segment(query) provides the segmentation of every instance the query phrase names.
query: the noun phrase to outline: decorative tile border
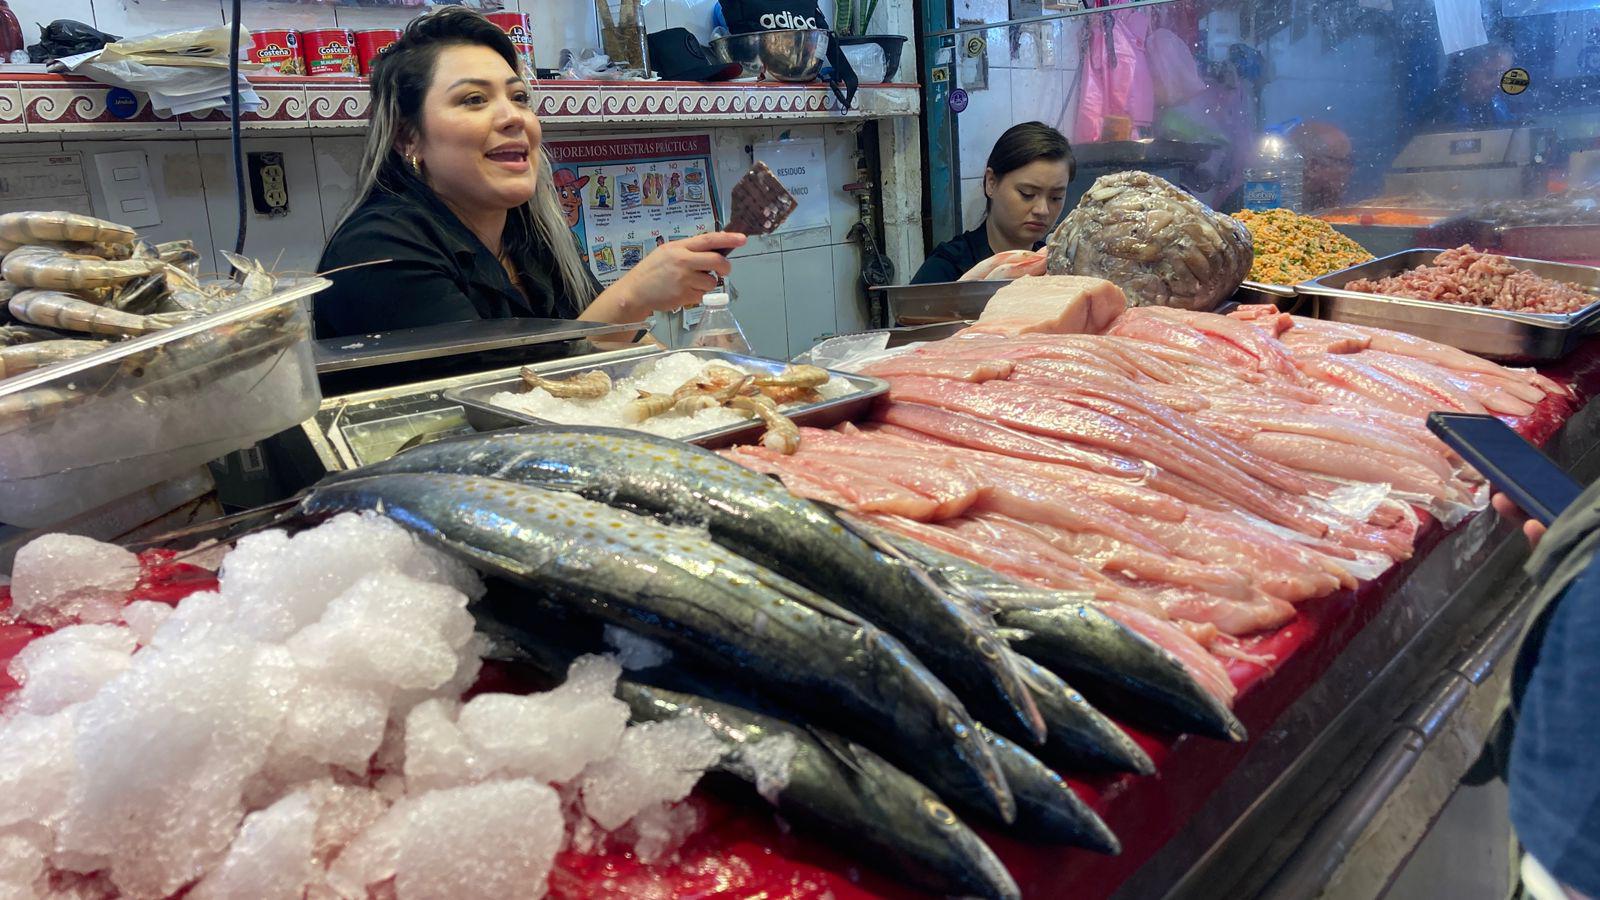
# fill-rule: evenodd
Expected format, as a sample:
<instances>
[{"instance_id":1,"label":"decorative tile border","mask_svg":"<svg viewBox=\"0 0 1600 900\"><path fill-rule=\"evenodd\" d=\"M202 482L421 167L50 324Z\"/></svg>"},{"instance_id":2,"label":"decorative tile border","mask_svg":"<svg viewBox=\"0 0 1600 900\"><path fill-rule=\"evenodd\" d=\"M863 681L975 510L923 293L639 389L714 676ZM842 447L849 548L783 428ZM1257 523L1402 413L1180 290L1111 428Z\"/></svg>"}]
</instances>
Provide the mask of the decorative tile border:
<instances>
[{"instance_id":1,"label":"decorative tile border","mask_svg":"<svg viewBox=\"0 0 1600 900\"><path fill-rule=\"evenodd\" d=\"M26 129L29 133L77 133L96 134L109 131L141 133L179 130L175 117L154 113L145 94L133 94L138 105L133 115L125 117L114 115L107 106L107 98L111 87L83 79L21 80L20 85Z\"/></svg>"},{"instance_id":2,"label":"decorative tile border","mask_svg":"<svg viewBox=\"0 0 1600 900\"><path fill-rule=\"evenodd\" d=\"M916 85L875 85L862 87L851 110L842 110L828 88L821 84L544 82L535 87L536 110L546 126L562 131L578 127L623 127L642 124L710 124L732 120L803 120L856 119L918 115L919 97ZM106 109L107 86L69 75L0 75L0 133L124 135L180 131L212 134L227 130L228 118L222 110L174 118L155 114L142 94L135 115L121 119ZM371 96L362 78L253 78L265 106L244 118L246 130L364 130Z\"/></svg>"},{"instance_id":3,"label":"decorative tile border","mask_svg":"<svg viewBox=\"0 0 1600 900\"><path fill-rule=\"evenodd\" d=\"M15 84L0 84L0 133L20 133L26 131L23 99L20 86Z\"/></svg>"}]
</instances>

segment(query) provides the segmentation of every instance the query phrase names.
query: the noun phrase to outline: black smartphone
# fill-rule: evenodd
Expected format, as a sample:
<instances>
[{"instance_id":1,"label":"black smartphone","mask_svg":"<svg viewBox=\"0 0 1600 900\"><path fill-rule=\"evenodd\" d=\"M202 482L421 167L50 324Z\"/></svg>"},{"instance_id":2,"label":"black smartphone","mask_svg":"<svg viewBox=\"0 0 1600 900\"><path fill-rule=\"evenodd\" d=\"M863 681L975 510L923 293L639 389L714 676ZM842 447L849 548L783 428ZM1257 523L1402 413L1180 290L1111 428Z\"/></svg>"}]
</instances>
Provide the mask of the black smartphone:
<instances>
[{"instance_id":1,"label":"black smartphone","mask_svg":"<svg viewBox=\"0 0 1600 900\"><path fill-rule=\"evenodd\" d=\"M1583 487L1548 457L1501 420L1491 415L1433 412L1427 418L1428 428L1484 476L1494 488L1504 493L1533 519L1548 526L1583 492Z\"/></svg>"}]
</instances>

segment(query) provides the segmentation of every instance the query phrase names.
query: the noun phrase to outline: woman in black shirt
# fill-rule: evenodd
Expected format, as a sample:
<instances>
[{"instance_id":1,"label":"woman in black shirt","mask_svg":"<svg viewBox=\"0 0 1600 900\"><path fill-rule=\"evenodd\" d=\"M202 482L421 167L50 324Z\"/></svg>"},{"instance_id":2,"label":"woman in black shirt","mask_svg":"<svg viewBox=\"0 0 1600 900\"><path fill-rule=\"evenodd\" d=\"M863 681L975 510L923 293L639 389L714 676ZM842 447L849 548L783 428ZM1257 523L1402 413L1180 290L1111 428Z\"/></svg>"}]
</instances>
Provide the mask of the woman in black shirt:
<instances>
[{"instance_id":1,"label":"woman in black shirt","mask_svg":"<svg viewBox=\"0 0 1600 900\"><path fill-rule=\"evenodd\" d=\"M541 144L541 131L509 37L480 13L449 5L414 20L374 67L369 135L355 203L336 228L319 264L334 284L314 299L318 337L340 336L482 318L555 317L626 323L642 321L653 311L676 308L696 300L730 270L724 251L743 245L743 235L712 233L664 244L608 289L601 290L582 262L564 217Z\"/></svg>"},{"instance_id":2,"label":"woman in black shirt","mask_svg":"<svg viewBox=\"0 0 1600 900\"><path fill-rule=\"evenodd\" d=\"M977 227L935 247L911 281L915 284L957 281L963 273L991 255L1009 250L1039 249L1061 213L1068 184L1075 166L1068 141L1060 132L1040 122L1027 122L1010 127L996 142L987 161L984 182L986 217Z\"/></svg>"}]
</instances>

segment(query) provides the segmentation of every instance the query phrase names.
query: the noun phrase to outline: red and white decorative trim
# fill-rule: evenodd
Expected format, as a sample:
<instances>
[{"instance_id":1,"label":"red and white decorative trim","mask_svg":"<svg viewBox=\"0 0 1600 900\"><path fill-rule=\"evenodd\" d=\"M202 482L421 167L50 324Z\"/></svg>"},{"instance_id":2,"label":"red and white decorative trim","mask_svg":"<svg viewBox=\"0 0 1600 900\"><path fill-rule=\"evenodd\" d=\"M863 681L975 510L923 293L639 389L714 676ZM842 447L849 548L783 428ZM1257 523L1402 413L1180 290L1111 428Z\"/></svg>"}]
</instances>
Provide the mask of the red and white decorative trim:
<instances>
[{"instance_id":1,"label":"red and white decorative trim","mask_svg":"<svg viewBox=\"0 0 1600 900\"><path fill-rule=\"evenodd\" d=\"M535 108L546 128L558 131L657 124L692 125L734 120L844 120L917 115L920 104L915 84L863 85L851 110L842 110L829 89L822 84L550 81L535 85ZM39 136L146 134L157 137L166 132L216 133L227 130L227 115L221 110L175 117L159 115L149 108L147 97L136 93L141 105L131 118L116 117L106 107L107 86L80 77L32 74L0 74L0 134ZM370 95L364 78L300 77L252 77L252 84L266 105L243 119L246 130L319 132L366 129Z\"/></svg>"}]
</instances>

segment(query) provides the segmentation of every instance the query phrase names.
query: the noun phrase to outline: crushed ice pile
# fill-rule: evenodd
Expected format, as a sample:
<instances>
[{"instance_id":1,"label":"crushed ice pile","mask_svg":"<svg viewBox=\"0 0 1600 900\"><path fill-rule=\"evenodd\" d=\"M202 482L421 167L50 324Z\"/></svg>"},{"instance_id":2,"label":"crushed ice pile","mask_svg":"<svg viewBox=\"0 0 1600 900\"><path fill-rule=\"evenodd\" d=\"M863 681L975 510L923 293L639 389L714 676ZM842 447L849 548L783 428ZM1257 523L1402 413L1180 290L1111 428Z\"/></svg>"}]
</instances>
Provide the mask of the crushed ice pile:
<instances>
[{"instance_id":1,"label":"crushed ice pile","mask_svg":"<svg viewBox=\"0 0 1600 900\"><path fill-rule=\"evenodd\" d=\"M642 392L670 394L684 384L700 376L710 365L692 353L673 353L642 363L626 376L616 380L610 393L598 399L559 399L538 388L525 392L501 391L488 398L491 403L548 421L571 425L630 428L672 438L682 438L749 421L749 417L736 410L724 407L715 407L687 415L674 411L636 423L625 420L622 411ZM817 389L826 401L848 395L854 388L845 379L834 377Z\"/></svg>"},{"instance_id":2,"label":"crushed ice pile","mask_svg":"<svg viewBox=\"0 0 1600 900\"><path fill-rule=\"evenodd\" d=\"M557 851L627 845L647 861L673 851L696 826L694 806L679 803L722 751L710 729L697 719L629 726L627 706L612 695L621 667L611 656L580 657L562 686L544 693L462 695L479 674L483 643L465 606L483 589L476 575L382 518L347 514L292 537L273 531L244 538L224 560L219 591L193 594L178 605L119 601L139 576L133 554L80 538L46 536L19 552L13 574L16 618L46 624L80 620L32 642L13 660L10 672L21 684L0 711L0 898L46 896L162 898L188 889L187 898L366 898L370 891L402 898L539 897Z\"/></svg>"}]
</instances>

